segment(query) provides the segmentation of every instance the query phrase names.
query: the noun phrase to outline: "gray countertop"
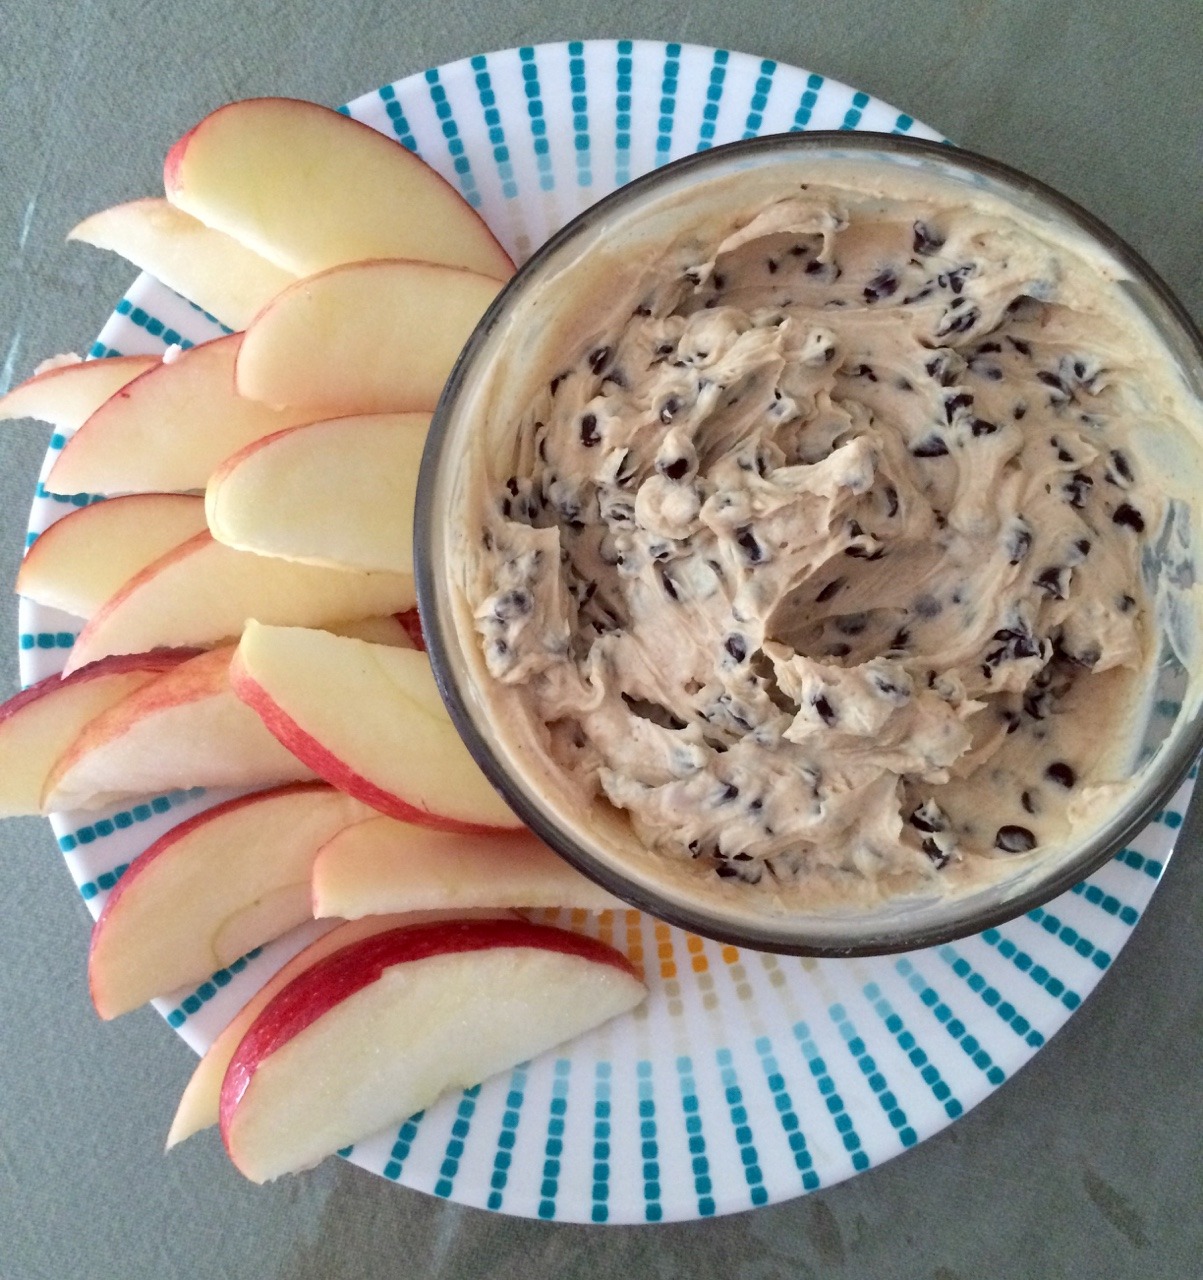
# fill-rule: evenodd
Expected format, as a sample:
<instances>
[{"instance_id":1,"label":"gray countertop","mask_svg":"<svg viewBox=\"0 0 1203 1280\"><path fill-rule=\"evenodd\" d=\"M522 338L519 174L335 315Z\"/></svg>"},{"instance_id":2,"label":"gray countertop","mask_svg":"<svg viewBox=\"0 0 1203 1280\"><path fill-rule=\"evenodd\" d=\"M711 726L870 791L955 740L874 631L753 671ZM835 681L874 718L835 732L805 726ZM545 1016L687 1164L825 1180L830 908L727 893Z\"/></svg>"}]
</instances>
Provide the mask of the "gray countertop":
<instances>
[{"instance_id":1,"label":"gray countertop","mask_svg":"<svg viewBox=\"0 0 1203 1280\"><path fill-rule=\"evenodd\" d=\"M1132 941L1086 1005L1018 1077L953 1126L894 1162L814 1196L716 1222L644 1228L551 1226L488 1215L393 1186L339 1162L262 1189L241 1180L211 1132L164 1157L163 1138L194 1057L151 1010L103 1025L89 1004L84 976L89 922L43 821L13 821L0 826L0 1036L0 1279L9 1280L228 1278L662 1276L720 1277L1098 1278L1199 1276L1203 1252L1203 999L1197 974L1203 947L1203 811L1196 804L1162 885ZM573 37L629 35L721 45L804 66L876 94L970 147L1025 169L1061 188L1119 231L1170 281L1196 319L1203 319L1203 7L1195 0L1136 5L1114 0L841 0L792 7L766 0L694 0L687 16L622 0L598 9L574 0L325 5L309 0L269 3L8 0L0 30L0 389L24 377L49 353L85 348L132 277L121 262L62 240L85 213L158 189L164 149L209 109L230 98L279 93L336 104L394 78L478 51ZM0 580L13 581L46 430L22 423L0 432ZM0 620L0 697L17 689L15 598L5 597Z\"/></svg>"}]
</instances>

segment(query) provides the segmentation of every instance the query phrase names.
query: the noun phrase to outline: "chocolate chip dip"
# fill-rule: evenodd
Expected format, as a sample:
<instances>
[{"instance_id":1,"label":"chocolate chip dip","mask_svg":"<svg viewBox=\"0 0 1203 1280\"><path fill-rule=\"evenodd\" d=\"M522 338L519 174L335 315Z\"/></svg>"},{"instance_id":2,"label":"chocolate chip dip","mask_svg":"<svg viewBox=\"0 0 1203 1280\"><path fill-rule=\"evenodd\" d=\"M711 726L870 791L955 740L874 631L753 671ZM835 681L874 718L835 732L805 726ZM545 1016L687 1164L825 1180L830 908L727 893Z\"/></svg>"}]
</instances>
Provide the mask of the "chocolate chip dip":
<instances>
[{"instance_id":1,"label":"chocolate chip dip","mask_svg":"<svg viewBox=\"0 0 1203 1280\"><path fill-rule=\"evenodd\" d=\"M786 901L862 900L980 885L1057 845L1113 807L1123 788L1136 703L1147 693L1157 631L1141 561L1165 521L1166 503L1132 443L1133 431L1180 431L1181 398L1165 389L1170 367L1119 300L1108 264L989 201L955 201L916 182L894 195L836 170L664 239L646 262L599 286L596 304L544 345L542 374L512 426L514 445L478 470L463 580L484 664L507 715L524 718L548 767L588 805L617 810L651 857L687 865L694 880Z\"/></svg>"}]
</instances>

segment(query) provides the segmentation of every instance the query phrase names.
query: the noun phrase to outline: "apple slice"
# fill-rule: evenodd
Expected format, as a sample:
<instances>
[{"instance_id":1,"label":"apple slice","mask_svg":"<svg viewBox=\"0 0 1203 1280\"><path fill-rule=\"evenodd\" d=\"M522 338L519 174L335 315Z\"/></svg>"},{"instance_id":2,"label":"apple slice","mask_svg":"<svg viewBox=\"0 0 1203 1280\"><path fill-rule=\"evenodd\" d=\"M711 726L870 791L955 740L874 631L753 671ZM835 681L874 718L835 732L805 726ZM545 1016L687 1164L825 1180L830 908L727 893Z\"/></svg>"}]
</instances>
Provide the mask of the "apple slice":
<instances>
[{"instance_id":1,"label":"apple slice","mask_svg":"<svg viewBox=\"0 0 1203 1280\"><path fill-rule=\"evenodd\" d=\"M92 719L55 764L45 784L44 810L96 809L131 797L196 786L263 787L313 778L313 773L265 730L259 718L234 696L229 683L230 647L201 654L183 662Z\"/></svg>"},{"instance_id":2,"label":"apple slice","mask_svg":"<svg viewBox=\"0 0 1203 1280\"><path fill-rule=\"evenodd\" d=\"M433 410L461 348L502 285L498 280L459 268L399 260L372 260L336 267L297 282L275 298L248 327L237 358L236 379L239 392L252 400L309 410L312 417Z\"/></svg>"},{"instance_id":3,"label":"apple slice","mask_svg":"<svg viewBox=\"0 0 1203 1280\"><path fill-rule=\"evenodd\" d=\"M404 615L393 614L375 618L370 618L329 626L322 628L338 635L362 640L372 643L407 649L415 648L410 631L401 620Z\"/></svg>"},{"instance_id":4,"label":"apple slice","mask_svg":"<svg viewBox=\"0 0 1203 1280\"><path fill-rule=\"evenodd\" d=\"M226 460L211 476L204 501L209 528L216 540L238 549L307 563L361 571L412 572L414 507L417 480L430 414L364 414L291 428L253 443Z\"/></svg>"},{"instance_id":5,"label":"apple slice","mask_svg":"<svg viewBox=\"0 0 1203 1280\"><path fill-rule=\"evenodd\" d=\"M187 350L169 363L158 363L95 408L55 461L45 482L48 491L61 494L82 492L106 494L203 490L211 473L223 459L254 440L318 416L296 411L278 411L237 395L234 382L235 362L242 335L233 333Z\"/></svg>"},{"instance_id":6,"label":"apple slice","mask_svg":"<svg viewBox=\"0 0 1203 1280\"><path fill-rule=\"evenodd\" d=\"M577 1036L637 1006L646 990L625 956L591 938L528 922L496 920L430 923L394 929L355 942L317 962L280 991L259 1014L236 1049L221 1086L220 1121L223 1142L237 1169L259 1183L314 1165L326 1155L399 1122L452 1090L468 1087Z\"/></svg>"},{"instance_id":7,"label":"apple slice","mask_svg":"<svg viewBox=\"0 0 1203 1280\"><path fill-rule=\"evenodd\" d=\"M338 924L292 957L252 996L214 1040L197 1065L181 1097L166 1143L168 1149L203 1129L218 1123L221 1085L231 1059L246 1032L269 1001L296 977L319 960L363 938L405 925L447 918L518 918L511 912L493 910L475 912L420 912L396 915L377 915Z\"/></svg>"},{"instance_id":8,"label":"apple slice","mask_svg":"<svg viewBox=\"0 0 1203 1280\"><path fill-rule=\"evenodd\" d=\"M232 328L242 330L268 301L297 278L297 273L284 270L226 234L212 228L161 198L146 198L118 205L89 216L68 233L68 238L117 253Z\"/></svg>"},{"instance_id":9,"label":"apple slice","mask_svg":"<svg viewBox=\"0 0 1203 1280\"><path fill-rule=\"evenodd\" d=\"M46 782L57 761L95 717L196 654L189 652L161 652L153 654L124 655L99 662L65 679L56 674L40 681L0 705L0 817L44 813L42 798Z\"/></svg>"},{"instance_id":10,"label":"apple slice","mask_svg":"<svg viewBox=\"0 0 1203 1280\"><path fill-rule=\"evenodd\" d=\"M22 596L81 618L89 618L128 580L169 551L207 528L202 498L183 494L138 494L115 498L72 511L45 530L28 550L18 572L15 589Z\"/></svg>"},{"instance_id":11,"label":"apple slice","mask_svg":"<svg viewBox=\"0 0 1203 1280\"><path fill-rule=\"evenodd\" d=\"M300 783L243 796L210 809L171 829L131 862L110 895L92 933L89 955L89 984L94 1005L102 1018L110 1019L188 983L197 982L311 917L309 887L312 862L317 850L338 831L371 813L357 801L322 783Z\"/></svg>"},{"instance_id":12,"label":"apple slice","mask_svg":"<svg viewBox=\"0 0 1203 1280\"><path fill-rule=\"evenodd\" d=\"M77 639L66 668L70 671L112 653L147 651L157 647L208 646L240 635L247 620L254 616L269 623L314 626L401 611L414 603L414 581L411 573L361 573L301 564L233 549L214 541L207 531L188 539L134 576L92 616Z\"/></svg>"},{"instance_id":13,"label":"apple slice","mask_svg":"<svg viewBox=\"0 0 1203 1280\"><path fill-rule=\"evenodd\" d=\"M319 918L332 916L353 919L378 912L499 905L526 908L582 908L592 910L621 909L626 905L574 869L545 844L528 832L511 835L463 835L423 828L384 817L372 817L341 829L321 848L312 864L312 914Z\"/></svg>"},{"instance_id":14,"label":"apple slice","mask_svg":"<svg viewBox=\"0 0 1203 1280\"><path fill-rule=\"evenodd\" d=\"M304 628L267 626L251 621L243 635L229 673L235 693L253 709L279 741L327 781L390 817L451 831L478 832L520 828L521 823L487 781L459 737L441 701L427 657L422 652L380 646Z\"/></svg>"},{"instance_id":15,"label":"apple slice","mask_svg":"<svg viewBox=\"0 0 1203 1280\"><path fill-rule=\"evenodd\" d=\"M113 357L84 361L73 358L66 363L51 363L0 398L0 420L31 418L51 424L59 431L74 431L104 402L139 375L160 364L158 357L140 355ZM85 488L75 492L92 492Z\"/></svg>"},{"instance_id":16,"label":"apple slice","mask_svg":"<svg viewBox=\"0 0 1203 1280\"><path fill-rule=\"evenodd\" d=\"M400 145L347 116L309 102L280 98L261 98L233 102L211 113L171 148L164 166L164 186L169 201L208 224L229 234L287 270L303 276L340 263L380 257L402 257L466 267L507 279L514 266L479 216L437 173Z\"/></svg>"}]
</instances>

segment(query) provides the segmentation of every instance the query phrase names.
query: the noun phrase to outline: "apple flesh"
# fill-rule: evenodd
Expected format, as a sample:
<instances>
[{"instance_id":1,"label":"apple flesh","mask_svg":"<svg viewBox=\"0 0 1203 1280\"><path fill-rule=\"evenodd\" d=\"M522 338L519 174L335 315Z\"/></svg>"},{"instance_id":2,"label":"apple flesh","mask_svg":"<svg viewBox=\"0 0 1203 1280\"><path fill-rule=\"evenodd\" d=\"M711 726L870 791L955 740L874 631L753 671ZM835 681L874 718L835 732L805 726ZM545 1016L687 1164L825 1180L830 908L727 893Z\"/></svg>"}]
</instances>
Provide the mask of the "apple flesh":
<instances>
[{"instance_id":1,"label":"apple flesh","mask_svg":"<svg viewBox=\"0 0 1203 1280\"><path fill-rule=\"evenodd\" d=\"M197 786L262 787L314 778L313 772L268 733L257 716L234 696L229 683L230 647L201 654L175 666L90 720L50 771L42 799L43 810L97 809L132 797Z\"/></svg>"},{"instance_id":2,"label":"apple flesh","mask_svg":"<svg viewBox=\"0 0 1203 1280\"><path fill-rule=\"evenodd\" d=\"M379 912L500 905L521 908L582 908L592 910L621 909L626 905L586 878L530 833L485 836L448 833L380 817L372 817L339 830L318 852L312 864L312 914L318 918L334 916L352 919Z\"/></svg>"},{"instance_id":3,"label":"apple flesh","mask_svg":"<svg viewBox=\"0 0 1203 1280\"><path fill-rule=\"evenodd\" d=\"M313 418L389 412L432 411L463 345L500 288L502 282L464 269L403 260L372 260L336 267L297 282L274 299L247 329L237 359L236 380L239 393L251 400L308 411Z\"/></svg>"},{"instance_id":4,"label":"apple flesh","mask_svg":"<svg viewBox=\"0 0 1203 1280\"><path fill-rule=\"evenodd\" d=\"M112 653L148 651L157 647L209 646L240 635L252 616L269 623L314 626L387 614L408 608L414 603L414 581L411 573L361 573L296 563L237 550L216 542L207 531L186 540L135 575L92 616L77 639L66 668L72 670Z\"/></svg>"},{"instance_id":5,"label":"apple flesh","mask_svg":"<svg viewBox=\"0 0 1203 1280\"><path fill-rule=\"evenodd\" d=\"M18 572L15 590L24 597L84 619L91 617L128 580L169 551L207 528L202 498L183 494L139 494L119 497L74 510L46 529L28 550Z\"/></svg>"},{"instance_id":6,"label":"apple flesh","mask_svg":"<svg viewBox=\"0 0 1203 1280\"><path fill-rule=\"evenodd\" d=\"M48 778L61 756L97 716L195 655L189 652L161 652L153 654L125 655L94 664L65 679L53 674L0 705L0 817L44 813L43 796Z\"/></svg>"},{"instance_id":7,"label":"apple flesh","mask_svg":"<svg viewBox=\"0 0 1203 1280\"><path fill-rule=\"evenodd\" d=\"M233 329L243 329L267 302L298 277L264 258L230 236L212 228L161 198L146 198L115 206L92 215L72 229L67 238L117 253Z\"/></svg>"},{"instance_id":8,"label":"apple flesh","mask_svg":"<svg viewBox=\"0 0 1203 1280\"><path fill-rule=\"evenodd\" d=\"M170 202L299 276L342 263L378 257L402 257L466 267L508 279L514 266L479 216L435 171L400 145L347 116L309 102L280 98L261 98L233 102L211 113L171 148L164 165L164 188Z\"/></svg>"},{"instance_id":9,"label":"apple flesh","mask_svg":"<svg viewBox=\"0 0 1203 1280\"><path fill-rule=\"evenodd\" d=\"M427 649L418 610L416 608L400 613L397 617L408 633L414 648L423 652Z\"/></svg>"},{"instance_id":10,"label":"apple flesh","mask_svg":"<svg viewBox=\"0 0 1203 1280\"><path fill-rule=\"evenodd\" d=\"M388 816L441 829L468 833L520 828L521 823L485 779L458 735L442 703L425 653L386 647L303 628L265 626L252 621L242 637L229 675L234 689L285 747L327 781Z\"/></svg>"},{"instance_id":11,"label":"apple flesh","mask_svg":"<svg viewBox=\"0 0 1203 1280\"><path fill-rule=\"evenodd\" d=\"M338 924L292 957L253 995L216 1037L198 1063L181 1096L166 1142L168 1150L195 1133L218 1123L221 1085L232 1057L246 1032L270 1000L296 977L321 959L356 941L400 926L451 917L446 912L419 912L411 914L377 915ZM482 910L478 912L456 912L453 918L518 918L508 911Z\"/></svg>"},{"instance_id":12,"label":"apple flesh","mask_svg":"<svg viewBox=\"0 0 1203 1280\"><path fill-rule=\"evenodd\" d=\"M91 995L98 1014L107 1020L188 983L196 983L311 917L309 888L312 862L317 850L342 828L369 815L369 809L323 783L300 783L251 794L216 806L171 829L133 860L113 889L92 932L88 969Z\"/></svg>"},{"instance_id":13,"label":"apple flesh","mask_svg":"<svg viewBox=\"0 0 1203 1280\"><path fill-rule=\"evenodd\" d=\"M369 414L313 423L286 430L255 442L226 460L211 476L204 500L209 529L217 541L239 549L301 562L358 571L412 572L414 507L418 472L430 418L428 414Z\"/></svg>"},{"instance_id":14,"label":"apple flesh","mask_svg":"<svg viewBox=\"0 0 1203 1280\"><path fill-rule=\"evenodd\" d=\"M328 626L324 629L330 631L334 634L362 640L375 644L407 649L415 648L408 628L401 621L402 615L393 614L375 618L368 618L346 623Z\"/></svg>"},{"instance_id":15,"label":"apple flesh","mask_svg":"<svg viewBox=\"0 0 1203 1280\"><path fill-rule=\"evenodd\" d=\"M184 492L203 490L213 470L228 456L257 439L316 417L296 410L278 411L237 395L234 383L235 361L243 335L235 333L188 349L168 364L158 362L96 406L57 457L44 484L50 492L59 494L88 493Z\"/></svg>"},{"instance_id":16,"label":"apple flesh","mask_svg":"<svg viewBox=\"0 0 1203 1280\"><path fill-rule=\"evenodd\" d=\"M31 418L48 423L61 431L75 431L101 405L135 378L160 364L159 358L151 356L123 356L54 365L35 375L0 397L0 420ZM82 488L79 492L93 492Z\"/></svg>"},{"instance_id":17,"label":"apple flesh","mask_svg":"<svg viewBox=\"0 0 1203 1280\"><path fill-rule=\"evenodd\" d=\"M466 1088L579 1035L636 1006L646 993L627 958L595 939L527 922L497 920L448 922L414 925L373 935L325 957L289 983L262 1009L236 1049L221 1086L220 1121L224 1146L241 1173L259 1183L312 1166L328 1154L398 1122L453 1090Z\"/></svg>"}]
</instances>

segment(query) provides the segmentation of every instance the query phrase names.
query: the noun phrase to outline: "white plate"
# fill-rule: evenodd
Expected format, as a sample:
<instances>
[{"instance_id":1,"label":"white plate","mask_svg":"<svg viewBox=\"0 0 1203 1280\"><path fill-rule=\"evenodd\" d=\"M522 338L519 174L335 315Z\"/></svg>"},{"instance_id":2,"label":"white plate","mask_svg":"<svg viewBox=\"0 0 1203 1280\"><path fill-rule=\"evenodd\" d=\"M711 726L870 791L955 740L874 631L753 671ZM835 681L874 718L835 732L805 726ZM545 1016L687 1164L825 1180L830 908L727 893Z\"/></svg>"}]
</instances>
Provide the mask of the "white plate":
<instances>
[{"instance_id":1,"label":"white plate","mask_svg":"<svg viewBox=\"0 0 1203 1280\"><path fill-rule=\"evenodd\" d=\"M1048 906L969 940L899 957L840 962L787 959L712 944L634 913L565 917L562 922L613 941L646 968L652 996L640 1012L437 1106L350 1152L355 1164L425 1192L506 1213L559 1220L627 1223L704 1217L784 1200L869 1168L936 1133L1012 1076L1070 1016L1113 960L1145 908L1173 846L1193 783L1187 783L1164 812L1113 863ZM397 82L351 103L348 112L413 149L457 186L519 261L571 217L625 181L679 155L738 138L806 128L847 128L939 136L890 106L815 74L723 50L649 42L589 41L482 55ZM152 798L79 824L52 820L69 868L94 914L129 860L172 824L225 796L192 792ZM321 929L313 924L158 1005L170 1024L199 1052L268 975ZM90 354L160 353L169 342L198 343L221 330L196 308L143 275L119 304ZM79 623L22 601L21 672L27 684L60 668ZM55 500L39 485L30 523L35 534L87 498ZM63 442L54 438L46 468Z\"/></svg>"}]
</instances>

